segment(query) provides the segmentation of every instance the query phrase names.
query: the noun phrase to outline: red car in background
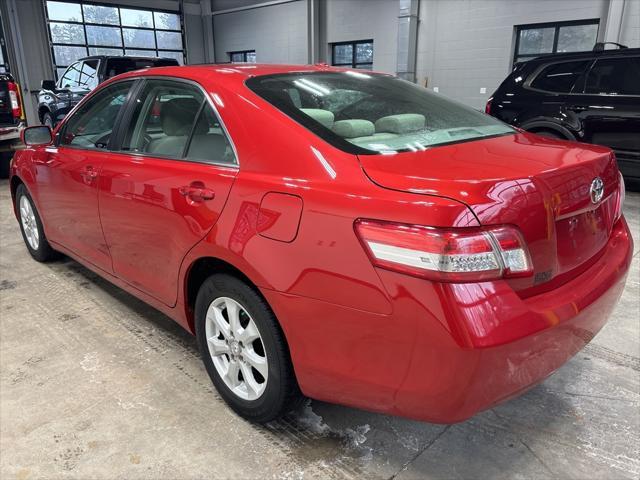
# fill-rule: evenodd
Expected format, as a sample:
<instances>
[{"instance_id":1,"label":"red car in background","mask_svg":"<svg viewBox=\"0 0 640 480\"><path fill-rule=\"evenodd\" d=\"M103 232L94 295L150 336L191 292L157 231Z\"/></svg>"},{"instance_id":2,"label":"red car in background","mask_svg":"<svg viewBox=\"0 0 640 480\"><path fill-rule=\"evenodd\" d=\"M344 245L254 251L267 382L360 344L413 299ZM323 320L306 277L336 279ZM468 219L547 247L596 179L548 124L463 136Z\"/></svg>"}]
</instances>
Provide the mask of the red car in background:
<instances>
[{"instance_id":1,"label":"red car in background","mask_svg":"<svg viewBox=\"0 0 640 480\"><path fill-rule=\"evenodd\" d=\"M621 294L632 255L632 239L621 210L625 191L611 149L556 140L521 132L493 118L392 76L319 66L215 65L152 69L124 74L106 82L81 102L52 133L47 127L32 127L23 133L27 148L15 155L10 186L28 252L38 261L50 260L61 251L168 315L196 335L208 373L223 398L236 412L255 421L266 422L284 413L301 393L315 399L434 422L457 422L533 386L561 366L599 332Z\"/></svg>"}]
</instances>

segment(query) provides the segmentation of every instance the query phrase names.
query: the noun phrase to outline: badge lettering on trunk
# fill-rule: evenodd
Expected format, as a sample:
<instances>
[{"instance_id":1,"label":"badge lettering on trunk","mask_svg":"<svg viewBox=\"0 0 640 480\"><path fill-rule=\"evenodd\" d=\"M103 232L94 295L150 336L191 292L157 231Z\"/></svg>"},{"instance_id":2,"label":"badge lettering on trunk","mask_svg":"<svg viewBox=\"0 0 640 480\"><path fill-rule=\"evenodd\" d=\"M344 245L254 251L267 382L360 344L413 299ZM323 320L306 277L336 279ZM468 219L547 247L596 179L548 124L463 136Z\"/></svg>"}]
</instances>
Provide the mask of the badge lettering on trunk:
<instances>
[{"instance_id":1,"label":"badge lettering on trunk","mask_svg":"<svg viewBox=\"0 0 640 480\"><path fill-rule=\"evenodd\" d=\"M597 204L602 199L604 191L604 185L602 180L600 177L596 177L592 182L590 188L590 196L592 204Z\"/></svg>"}]
</instances>

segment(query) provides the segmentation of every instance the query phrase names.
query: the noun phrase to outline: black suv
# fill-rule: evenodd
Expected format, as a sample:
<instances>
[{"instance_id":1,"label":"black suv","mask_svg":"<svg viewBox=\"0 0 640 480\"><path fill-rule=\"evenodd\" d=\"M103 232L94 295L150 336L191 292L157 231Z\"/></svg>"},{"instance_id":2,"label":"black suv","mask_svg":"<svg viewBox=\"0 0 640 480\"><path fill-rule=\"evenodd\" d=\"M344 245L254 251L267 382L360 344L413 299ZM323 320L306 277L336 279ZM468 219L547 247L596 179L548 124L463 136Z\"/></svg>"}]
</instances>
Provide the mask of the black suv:
<instances>
[{"instance_id":1,"label":"black suv","mask_svg":"<svg viewBox=\"0 0 640 480\"><path fill-rule=\"evenodd\" d=\"M604 145L614 149L622 175L636 187L640 181L640 48L622 48L615 50L606 50L598 43L592 52L553 54L516 64L513 71L490 98L485 111L503 121L526 130L550 137Z\"/></svg>"},{"instance_id":2,"label":"black suv","mask_svg":"<svg viewBox=\"0 0 640 480\"><path fill-rule=\"evenodd\" d=\"M178 61L172 58L139 57L125 56L90 56L79 60L68 67L60 77L57 83L52 80L43 80L38 97L39 102L38 112L41 123L52 128L88 93L100 83L107 79L122 73L145 68L167 66L175 66L179 65Z\"/></svg>"}]
</instances>

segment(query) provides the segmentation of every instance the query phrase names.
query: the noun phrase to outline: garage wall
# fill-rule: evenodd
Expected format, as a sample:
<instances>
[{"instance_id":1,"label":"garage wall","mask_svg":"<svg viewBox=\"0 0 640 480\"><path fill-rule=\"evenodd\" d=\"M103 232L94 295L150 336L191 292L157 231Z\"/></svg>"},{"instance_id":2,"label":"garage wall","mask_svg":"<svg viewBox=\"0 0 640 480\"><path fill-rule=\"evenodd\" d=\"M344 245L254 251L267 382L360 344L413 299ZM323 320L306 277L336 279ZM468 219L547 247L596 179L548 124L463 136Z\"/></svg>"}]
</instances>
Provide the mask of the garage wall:
<instances>
[{"instance_id":1,"label":"garage wall","mask_svg":"<svg viewBox=\"0 0 640 480\"><path fill-rule=\"evenodd\" d=\"M230 2L213 2L213 28L216 63L229 62L228 52L248 50L255 50L257 61L261 63L286 63L303 64L308 62L307 37L308 33L307 14L307 2L301 0L288 3L277 4L258 8L216 15L216 11L224 10L229 7Z\"/></svg>"},{"instance_id":2,"label":"garage wall","mask_svg":"<svg viewBox=\"0 0 640 480\"><path fill-rule=\"evenodd\" d=\"M640 47L640 0L625 0L619 43L633 47Z\"/></svg>"},{"instance_id":3,"label":"garage wall","mask_svg":"<svg viewBox=\"0 0 640 480\"><path fill-rule=\"evenodd\" d=\"M417 73L418 84L424 85L428 79L428 87L438 87L440 93L453 97L476 108L483 108L488 98L511 70L515 39L515 26L524 24L600 18L599 37L602 39L609 0L518 1L508 0L422 0L420 6L420 22L418 44ZM480 88L486 88L486 93L480 94Z\"/></svg>"},{"instance_id":4,"label":"garage wall","mask_svg":"<svg viewBox=\"0 0 640 480\"><path fill-rule=\"evenodd\" d=\"M328 63L331 63L331 52L329 44L338 42L374 39L374 70L390 73L395 73L396 69L399 4L398 0L325 0L320 6L323 23L320 27L321 33L321 58Z\"/></svg>"}]
</instances>

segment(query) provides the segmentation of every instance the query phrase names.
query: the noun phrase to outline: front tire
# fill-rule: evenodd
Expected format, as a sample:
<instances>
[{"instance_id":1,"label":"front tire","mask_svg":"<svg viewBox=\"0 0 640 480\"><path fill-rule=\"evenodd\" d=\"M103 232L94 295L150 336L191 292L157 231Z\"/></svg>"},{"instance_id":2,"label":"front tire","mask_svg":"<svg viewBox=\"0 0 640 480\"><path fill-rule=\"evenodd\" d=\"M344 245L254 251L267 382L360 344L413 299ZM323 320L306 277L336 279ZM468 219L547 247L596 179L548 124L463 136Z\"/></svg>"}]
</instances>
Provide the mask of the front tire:
<instances>
[{"instance_id":1,"label":"front tire","mask_svg":"<svg viewBox=\"0 0 640 480\"><path fill-rule=\"evenodd\" d=\"M45 112L42 117L42 125L47 126L51 129L53 130L55 126L55 123L52 116L49 112Z\"/></svg>"},{"instance_id":2,"label":"front tire","mask_svg":"<svg viewBox=\"0 0 640 480\"><path fill-rule=\"evenodd\" d=\"M34 203L25 186L21 183L16 190L16 209L18 213L18 218L23 238L26 246L29 252L34 259L40 262L46 262L55 259L58 255L56 251L52 249L45 236L41 220L35 207Z\"/></svg>"},{"instance_id":3,"label":"front tire","mask_svg":"<svg viewBox=\"0 0 640 480\"><path fill-rule=\"evenodd\" d=\"M220 395L235 412L249 420L261 423L270 421L281 416L297 404L300 395L293 371L286 342L274 314L264 300L253 288L234 276L223 274L216 274L205 280L198 293L195 306L196 337L207 372Z\"/></svg>"}]
</instances>

